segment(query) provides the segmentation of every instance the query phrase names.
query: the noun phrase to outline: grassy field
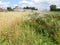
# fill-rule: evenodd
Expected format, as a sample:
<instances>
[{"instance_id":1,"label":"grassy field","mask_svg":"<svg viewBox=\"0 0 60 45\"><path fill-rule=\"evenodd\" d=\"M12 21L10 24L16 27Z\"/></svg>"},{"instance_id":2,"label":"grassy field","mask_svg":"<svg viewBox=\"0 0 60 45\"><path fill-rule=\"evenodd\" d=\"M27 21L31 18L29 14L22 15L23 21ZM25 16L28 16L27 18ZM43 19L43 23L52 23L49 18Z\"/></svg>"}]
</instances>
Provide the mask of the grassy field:
<instances>
[{"instance_id":1,"label":"grassy field","mask_svg":"<svg viewBox=\"0 0 60 45\"><path fill-rule=\"evenodd\" d=\"M59 18L60 14L59 12L51 12L45 13L44 11L44 14L42 12L38 13L28 12L0 12L0 45L60 45L60 16ZM45 15L41 17L40 15L41 15Z\"/></svg>"},{"instance_id":2,"label":"grassy field","mask_svg":"<svg viewBox=\"0 0 60 45\"><path fill-rule=\"evenodd\" d=\"M20 34L21 31L20 30L19 28L18 25L20 25L23 22L23 20L26 16L30 14L29 12L0 12L0 45L11 45L6 43L8 43L8 41L6 42L7 38L9 38L8 40L10 40L10 38L14 39L16 35L18 36L18 32ZM5 44L1 44L2 42L6 42ZM6 37L6 36L8 36ZM15 36L14 35L15 35ZM14 36L14 37L13 37ZM12 44L11 44L12 45ZM14 44L15 45L15 44ZM18 45L18 44L17 45Z\"/></svg>"},{"instance_id":3,"label":"grassy field","mask_svg":"<svg viewBox=\"0 0 60 45\"><path fill-rule=\"evenodd\" d=\"M4 25L11 26L12 26L23 21L24 17L30 14L28 13L30 12L0 12L0 31L1 29ZM27 15L25 15L25 14L26 14Z\"/></svg>"}]
</instances>

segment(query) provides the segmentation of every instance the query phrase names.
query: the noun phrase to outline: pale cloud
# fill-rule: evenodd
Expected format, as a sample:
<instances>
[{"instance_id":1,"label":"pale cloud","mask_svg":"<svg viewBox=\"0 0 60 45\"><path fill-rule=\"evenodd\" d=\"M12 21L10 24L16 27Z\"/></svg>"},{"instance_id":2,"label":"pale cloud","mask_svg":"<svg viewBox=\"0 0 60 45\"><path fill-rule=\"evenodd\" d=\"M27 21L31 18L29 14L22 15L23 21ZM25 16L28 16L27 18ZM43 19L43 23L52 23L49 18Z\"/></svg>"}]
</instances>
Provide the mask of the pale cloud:
<instances>
[{"instance_id":1,"label":"pale cloud","mask_svg":"<svg viewBox=\"0 0 60 45\"><path fill-rule=\"evenodd\" d=\"M0 7L4 8L3 7L5 8L9 6L10 2L4 2L0 1Z\"/></svg>"},{"instance_id":2,"label":"pale cloud","mask_svg":"<svg viewBox=\"0 0 60 45\"><path fill-rule=\"evenodd\" d=\"M33 2L38 3L41 1L39 0L32 0Z\"/></svg>"},{"instance_id":3,"label":"pale cloud","mask_svg":"<svg viewBox=\"0 0 60 45\"><path fill-rule=\"evenodd\" d=\"M0 1L0 4L10 4L10 2L4 2Z\"/></svg>"},{"instance_id":4,"label":"pale cloud","mask_svg":"<svg viewBox=\"0 0 60 45\"><path fill-rule=\"evenodd\" d=\"M48 2L50 0L31 0L36 3L44 2Z\"/></svg>"},{"instance_id":5,"label":"pale cloud","mask_svg":"<svg viewBox=\"0 0 60 45\"><path fill-rule=\"evenodd\" d=\"M35 4L31 1L32 2L24 0L22 1L20 1L19 4L24 4L29 5L33 5Z\"/></svg>"},{"instance_id":6,"label":"pale cloud","mask_svg":"<svg viewBox=\"0 0 60 45\"><path fill-rule=\"evenodd\" d=\"M19 5L17 4L13 4L13 5L12 9L13 8L17 6Z\"/></svg>"},{"instance_id":7,"label":"pale cloud","mask_svg":"<svg viewBox=\"0 0 60 45\"><path fill-rule=\"evenodd\" d=\"M20 1L19 3L21 6L22 7L27 7L25 6L34 7L35 5L35 3L31 1L30 1L22 0L24 1Z\"/></svg>"},{"instance_id":8,"label":"pale cloud","mask_svg":"<svg viewBox=\"0 0 60 45\"><path fill-rule=\"evenodd\" d=\"M16 7L14 6L18 6L18 4L14 4L13 6Z\"/></svg>"},{"instance_id":9,"label":"pale cloud","mask_svg":"<svg viewBox=\"0 0 60 45\"><path fill-rule=\"evenodd\" d=\"M52 0L48 2L51 4L53 4L60 5L60 0Z\"/></svg>"}]
</instances>

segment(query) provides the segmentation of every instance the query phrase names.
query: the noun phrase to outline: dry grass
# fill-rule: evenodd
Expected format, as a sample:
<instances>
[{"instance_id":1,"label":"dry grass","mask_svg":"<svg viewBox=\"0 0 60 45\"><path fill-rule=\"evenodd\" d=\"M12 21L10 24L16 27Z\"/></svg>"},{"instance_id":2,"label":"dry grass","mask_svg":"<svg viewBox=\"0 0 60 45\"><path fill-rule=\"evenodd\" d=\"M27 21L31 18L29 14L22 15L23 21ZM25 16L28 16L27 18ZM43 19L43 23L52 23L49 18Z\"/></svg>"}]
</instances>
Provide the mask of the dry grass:
<instances>
[{"instance_id":1,"label":"dry grass","mask_svg":"<svg viewBox=\"0 0 60 45\"><path fill-rule=\"evenodd\" d=\"M58 44L54 41L53 43L50 37L48 36L52 33L50 33L51 31L50 32L47 30L54 30L58 27L56 27L54 26L55 22L54 24L55 21L53 21L51 16L46 15L48 16L44 19L43 17L39 16L46 13L38 12L39 13L31 12L33 13L29 12L0 12L0 45L56 45ZM55 38L57 42L58 41L59 43L60 39L59 41L60 37L59 33L57 31L55 36L54 34L54 37L57 37ZM59 40L58 38L57 34L58 35L59 35ZM50 21L52 20L52 22ZM57 24L56 26L58 26ZM29 15L29 16L28 17L28 15ZM37 17L37 15L38 15L38 16ZM54 19L55 19L55 18L54 17ZM46 19L46 20L45 21L45 19ZM57 20L56 19L56 21L57 21ZM24 21L24 22L23 23L23 21ZM48 23L48 24L47 25L47 23ZM20 24L21 24L21 25L20 26ZM52 26L52 29L51 28ZM55 27L55 28L54 29L54 27ZM60 29L60 28L59 27L59 29ZM44 31L45 30L47 31ZM53 32L54 31L52 31L52 32Z\"/></svg>"},{"instance_id":2,"label":"dry grass","mask_svg":"<svg viewBox=\"0 0 60 45\"><path fill-rule=\"evenodd\" d=\"M20 24L24 21L25 17L29 15L30 14L32 13L29 12L0 12L0 44L3 45L32 45L33 41L32 43L32 39L34 39L32 35L35 35L33 34L34 32L30 30L28 31L29 30L24 30L20 29ZM32 34L32 32L33 32L33 33ZM26 35L27 35L27 36L26 37Z\"/></svg>"},{"instance_id":3,"label":"dry grass","mask_svg":"<svg viewBox=\"0 0 60 45\"><path fill-rule=\"evenodd\" d=\"M10 26L10 27L17 24L17 23L21 23L23 21L24 17L28 15L30 13L28 12L0 12L0 31L1 29L4 25Z\"/></svg>"},{"instance_id":4,"label":"dry grass","mask_svg":"<svg viewBox=\"0 0 60 45\"><path fill-rule=\"evenodd\" d=\"M10 35L12 35L12 33L16 32L15 33L19 33L19 30L18 27L16 25L18 24L18 25L23 22L23 20L25 16L29 15L29 12L0 12L0 38L2 34L4 35L5 34L6 35L7 33L10 33ZM12 29L14 26L16 29ZM7 32L7 30L10 30L10 31ZM11 31L11 30L13 30ZM16 26L16 27L15 26ZM21 32L21 31L20 31ZM9 37L9 36L8 37Z\"/></svg>"}]
</instances>

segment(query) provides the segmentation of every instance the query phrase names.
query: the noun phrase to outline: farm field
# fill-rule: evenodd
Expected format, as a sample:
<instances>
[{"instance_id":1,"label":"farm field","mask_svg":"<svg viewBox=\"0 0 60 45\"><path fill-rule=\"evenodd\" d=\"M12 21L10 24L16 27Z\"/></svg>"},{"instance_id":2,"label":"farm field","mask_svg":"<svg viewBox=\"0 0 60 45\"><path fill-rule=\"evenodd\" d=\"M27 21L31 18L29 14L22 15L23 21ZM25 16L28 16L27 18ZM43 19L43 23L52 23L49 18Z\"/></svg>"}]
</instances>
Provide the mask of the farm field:
<instances>
[{"instance_id":1,"label":"farm field","mask_svg":"<svg viewBox=\"0 0 60 45\"><path fill-rule=\"evenodd\" d=\"M60 45L60 12L45 12L47 13L43 12L37 12L39 13L35 12L34 13L32 12L0 12L0 45ZM45 16L40 16L40 15L44 15Z\"/></svg>"}]
</instances>

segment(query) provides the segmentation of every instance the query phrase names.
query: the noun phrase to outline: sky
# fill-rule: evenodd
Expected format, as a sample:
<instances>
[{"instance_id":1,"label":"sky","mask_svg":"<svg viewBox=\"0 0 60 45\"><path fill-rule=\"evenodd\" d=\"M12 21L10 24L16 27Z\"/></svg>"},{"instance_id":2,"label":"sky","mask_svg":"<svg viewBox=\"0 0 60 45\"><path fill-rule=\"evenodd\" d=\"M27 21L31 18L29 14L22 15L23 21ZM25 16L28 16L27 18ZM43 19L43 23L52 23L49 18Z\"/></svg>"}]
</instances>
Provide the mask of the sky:
<instances>
[{"instance_id":1,"label":"sky","mask_svg":"<svg viewBox=\"0 0 60 45\"><path fill-rule=\"evenodd\" d=\"M0 6L1 8L12 7L12 8L16 6L24 7L29 6L30 7L34 7L40 10L49 10L49 6L52 4L58 5L57 6L57 8L60 8L60 0L0 0Z\"/></svg>"}]
</instances>

